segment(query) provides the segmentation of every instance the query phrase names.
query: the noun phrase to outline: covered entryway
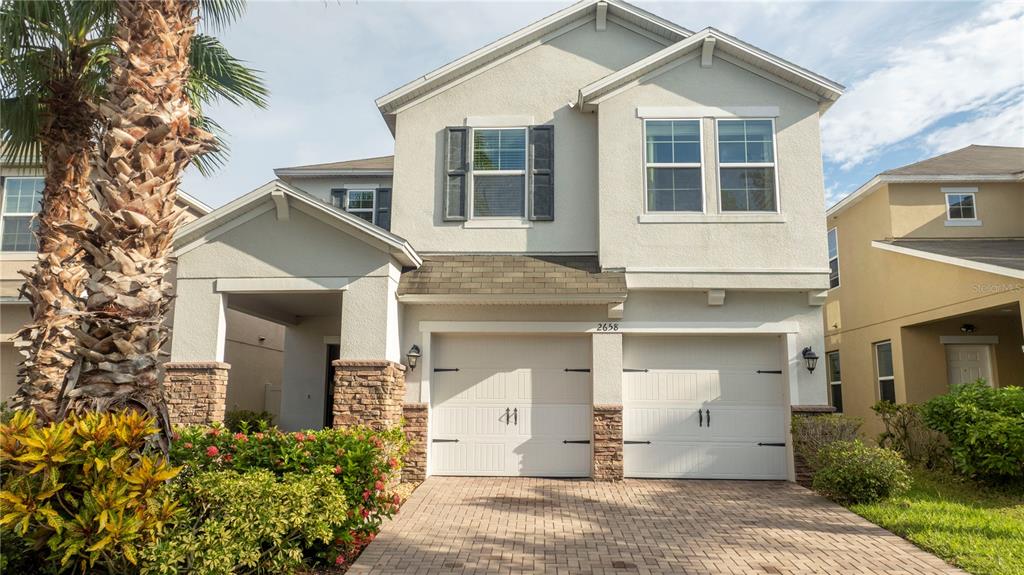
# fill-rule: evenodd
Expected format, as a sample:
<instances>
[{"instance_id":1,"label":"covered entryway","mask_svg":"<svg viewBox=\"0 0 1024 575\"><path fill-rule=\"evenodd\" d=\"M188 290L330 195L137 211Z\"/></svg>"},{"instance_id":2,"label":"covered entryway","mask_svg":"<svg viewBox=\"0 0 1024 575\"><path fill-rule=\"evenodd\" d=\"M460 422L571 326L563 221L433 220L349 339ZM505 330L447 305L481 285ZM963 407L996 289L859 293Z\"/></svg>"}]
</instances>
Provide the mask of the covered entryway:
<instances>
[{"instance_id":1,"label":"covered entryway","mask_svg":"<svg viewBox=\"0 0 1024 575\"><path fill-rule=\"evenodd\" d=\"M591 474L591 421L590 337L582 336L449 334L436 336L431 387L431 474L440 475L582 477Z\"/></svg>"},{"instance_id":2,"label":"covered entryway","mask_svg":"<svg viewBox=\"0 0 1024 575\"><path fill-rule=\"evenodd\" d=\"M623 345L623 408L624 472L626 477L667 478L786 479L788 471L786 445L788 413L779 336L635 336L626 336Z\"/></svg>"}]
</instances>

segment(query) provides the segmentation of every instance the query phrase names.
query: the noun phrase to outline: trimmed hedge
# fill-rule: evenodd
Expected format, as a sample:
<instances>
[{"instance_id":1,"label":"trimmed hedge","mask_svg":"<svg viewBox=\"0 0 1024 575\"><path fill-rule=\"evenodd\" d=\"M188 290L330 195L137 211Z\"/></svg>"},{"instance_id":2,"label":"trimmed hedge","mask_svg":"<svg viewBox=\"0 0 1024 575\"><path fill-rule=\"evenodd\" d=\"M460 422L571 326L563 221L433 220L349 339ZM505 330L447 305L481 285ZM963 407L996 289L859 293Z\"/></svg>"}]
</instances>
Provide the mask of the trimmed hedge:
<instances>
[{"instance_id":1,"label":"trimmed hedge","mask_svg":"<svg viewBox=\"0 0 1024 575\"><path fill-rule=\"evenodd\" d=\"M820 493L840 503L846 504L867 503L903 493L909 490L912 481L907 464L898 453L890 449L866 446L859 440L852 441L837 441L824 446L819 453L818 457L821 464L814 477L813 488Z\"/></svg>"}]
</instances>

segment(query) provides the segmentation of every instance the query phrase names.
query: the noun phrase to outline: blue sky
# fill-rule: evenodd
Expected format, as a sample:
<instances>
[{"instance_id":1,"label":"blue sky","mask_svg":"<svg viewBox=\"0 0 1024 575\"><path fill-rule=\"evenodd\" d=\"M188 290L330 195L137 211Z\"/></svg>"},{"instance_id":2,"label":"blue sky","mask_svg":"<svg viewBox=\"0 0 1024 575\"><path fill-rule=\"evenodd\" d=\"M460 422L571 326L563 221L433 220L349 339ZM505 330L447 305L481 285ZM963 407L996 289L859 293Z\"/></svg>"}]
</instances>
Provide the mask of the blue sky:
<instances>
[{"instance_id":1,"label":"blue sky","mask_svg":"<svg viewBox=\"0 0 1024 575\"><path fill-rule=\"evenodd\" d=\"M971 144L1024 146L1024 3L908 2L634 2L641 7L695 31L710 25L846 85L846 93L822 119L822 143L828 204L833 203L881 171ZM271 92L269 110L217 106L208 112L230 132L231 159L215 176L206 178L190 169L181 188L216 207L274 178L272 168L390 154L394 142L374 104L374 99L425 73L570 4L566 2L357 2L302 2L250 1L247 15L220 36L234 54L262 71Z\"/></svg>"}]
</instances>

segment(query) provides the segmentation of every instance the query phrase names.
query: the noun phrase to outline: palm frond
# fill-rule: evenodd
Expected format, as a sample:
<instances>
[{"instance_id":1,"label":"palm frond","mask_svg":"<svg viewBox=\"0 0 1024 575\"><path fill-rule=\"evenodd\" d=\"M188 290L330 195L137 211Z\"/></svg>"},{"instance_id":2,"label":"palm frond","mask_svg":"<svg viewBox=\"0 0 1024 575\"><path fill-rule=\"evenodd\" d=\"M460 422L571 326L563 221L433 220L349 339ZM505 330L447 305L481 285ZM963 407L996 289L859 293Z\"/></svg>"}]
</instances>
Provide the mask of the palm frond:
<instances>
[{"instance_id":1,"label":"palm frond","mask_svg":"<svg viewBox=\"0 0 1024 575\"><path fill-rule=\"evenodd\" d=\"M194 107L199 113L192 118L192 124L214 134L216 147L213 151L194 157L192 162L203 177L210 177L226 164L230 156L230 147L227 142L228 132L216 121L202 114L199 108Z\"/></svg>"},{"instance_id":2,"label":"palm frond","mask_svg":"<svg viewBox=\"0 0 1024 575\"><path fill-rule=\"evenodd\" d=\"M261 77L261 72L247 67L244 62L234 57L218 39L204 34L197 34L192 39L189 56L191 68L191 74L187 88L194 102L206 104L222 99L237 105L249 103L261 108L266 108L269 93Z\"/></svg>"},{"instance_id":3,"label":"palm frond","mask_svg":"<svg viewBox=\"0 0 1024 575\"><path fill-rule=\"evenodd\" d=\"M216 33L224 30L243 15L246 10L246 4L245 0L200 0L199 7L200 22L212 32Z\"/></svg>"}]
</instances>

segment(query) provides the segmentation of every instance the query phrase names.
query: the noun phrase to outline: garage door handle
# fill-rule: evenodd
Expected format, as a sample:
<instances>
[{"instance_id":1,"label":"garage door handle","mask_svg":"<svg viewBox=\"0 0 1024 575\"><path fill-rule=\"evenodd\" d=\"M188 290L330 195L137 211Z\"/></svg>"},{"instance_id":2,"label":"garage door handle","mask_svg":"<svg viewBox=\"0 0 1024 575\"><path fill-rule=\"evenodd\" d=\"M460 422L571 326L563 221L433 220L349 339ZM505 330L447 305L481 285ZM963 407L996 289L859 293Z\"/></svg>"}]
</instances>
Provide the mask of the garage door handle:
<instances>
[{"instance_id":1,"label":"garage door handle","mask_svg":"<svg viewBox=\"0 0 1024 575\"><path fill-rule=\"evenodd\" d=\"M770 442L760 442L756 445L761 446L778 446L785 447L787 443L781 442L782 443Z\"/></svg>"},{"instance_id":2,"label":"garage door handle","mask_svg":"<svg viewBox=\"0 0 1024 575\"><path fill-rule=\"evenodd\" d=\"M510 424L511 419L510 412L510 408L506 408L505 419L506 426Z\"/></svg>"},{"instance_id":3,"label":"garage door handle","mask_svg":"<svg viewBox=\"0 0 1024 575\"><path fill-rule=\"evenodd\" d=\"M517 425L518 423L518 408L514 408L513 412L514 424Z\"/></svg>"},{"instance_id":4,"label":"garage door handle","mask_svg":"<svg viewBox=\"0 0 1024 575\"><path fill-rule=\"evenodd\" d=\"M591 440L563 440L563 444L589 444Z\"/></svg>"},{"instance_id":5,"label":"garage door handle","mask_svg":"<svg viewBox=\"0 0 1024 575\"><path fill-rule=\"evenodd\" d=\"M707 423L707 427L710 428L711 424L710 410L708 409L706 409L706 415Z\"/></svg>"},{"instance_id":6,"label":"garage door handle","mask_svg":"<svg viewBox=\"0 0 1024 575\"><path fill-rule=\"evenodd\" d=\"M456 443L460 441L457 439L432 439L433 444L434 443Z\"/></svg>"},{"instance_id":7,"label":"garage door handle","mask_svg":"<svg viewBox=\"0 0 1024 575\"><path fill-rule=\"evenodd\" d=\"M699 421L699 427L703 427L703 413L701 409L698 409Z\"/></svg>"},{"instance_id":8,"label":"garage door handle","mask_svg":"<svg viewBox=\"0 0 1024 575\"><path fill-rule=\"evenodd\" d=\"M651 444L651 441L624 441L623 443L628 445L631 444L647 444L647 445Z\"/></svg>"}]
</instances>

